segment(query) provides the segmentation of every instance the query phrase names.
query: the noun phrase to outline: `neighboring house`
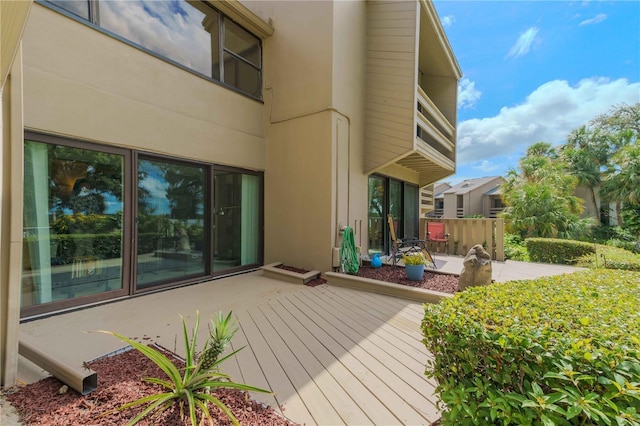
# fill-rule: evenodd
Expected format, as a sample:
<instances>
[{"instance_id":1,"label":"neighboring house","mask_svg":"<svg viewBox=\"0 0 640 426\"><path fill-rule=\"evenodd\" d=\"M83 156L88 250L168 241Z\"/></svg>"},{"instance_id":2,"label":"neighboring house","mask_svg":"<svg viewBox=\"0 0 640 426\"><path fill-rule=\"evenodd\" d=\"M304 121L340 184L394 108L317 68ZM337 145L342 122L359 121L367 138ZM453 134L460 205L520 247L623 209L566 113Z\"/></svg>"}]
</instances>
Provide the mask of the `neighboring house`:
<instances>
[{"instance_id":1,"label":"neighboring house","mask_svg":"<svg viewBox=\"0 0 640 426\"><path fill-rule=\"evenodd\" d=\"M433 185L432 193L432 197L431 209L424 214L428 218L442 218L444 214L444 192L453 186L447 182L441 182Z\"/></svg>"},{"instance_id":2,"label":"neighboring house","mask_svg":"<svg viewBox=\"0 0 640 426\"><path fill-rule=\"evenodd\" d=\"M594 199L594 195L590 189L583 185L579 185L574 192L574 195L582 199L584 210L582 217L590 217L594 219L596 224L601 224L613 226L616 226L618 222L617 213L617 207L615 202L611 203L602 202L599 192L599 188L595 188L595 201Z\"/></svg>"},{"instance_id":3,"label":"neighboring house","mask_svg":"<svg viewBox=\"0 0 640 426\"><path fill-rule=\"evenodd\" d=\"M26 1L1 2L2 108L1 254L2 326L2 383L14 383L18 317L26 318L248 271L275 260L302 268L328 270L334 266L343 228L351 225L364 252L388 250L387 214L395 215L401 235L418 234L419 189L454 173L456 160L457 84L462 74L431 1L187 1L155 2L94 0L90 2Z\"/></svg>"},{"instance_id":4,"label":"neighboring house","mask_svg":"<svg viewBox=\"0 0 640 426\"><path fill-rule=\"evenodd\" d=\"M494 217L504 208L500 195L500 186L503 182L503 178L499 176L468 179L446 190L442 194L443 211L442 218L460 218L479 215L489 218Z\"/></svg>"}]
</instances>

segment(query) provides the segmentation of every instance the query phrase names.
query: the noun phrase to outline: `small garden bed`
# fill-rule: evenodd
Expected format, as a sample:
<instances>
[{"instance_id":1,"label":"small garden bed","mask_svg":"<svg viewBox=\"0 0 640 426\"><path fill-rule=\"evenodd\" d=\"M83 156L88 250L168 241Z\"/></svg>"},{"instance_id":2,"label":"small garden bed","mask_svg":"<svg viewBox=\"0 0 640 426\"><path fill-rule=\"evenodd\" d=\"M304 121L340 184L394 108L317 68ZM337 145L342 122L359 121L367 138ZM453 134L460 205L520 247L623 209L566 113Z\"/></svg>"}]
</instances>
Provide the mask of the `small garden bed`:
<instances>
[{"instance_id":1,"label":"small garden bed","mask_svg":"<svg viewBox=\"0 0 640 426\"><path fill-rule=\"evenodd\" d=\"M162 371L150 360L134 349L119 354L102 358L89 363L89 367L99 374L99 388L93 392L83 396L70 389L53 376L20 388L15 392L7 392L6 398L18 412L23 425L124 425L143 409L139 407L117 412L117 408L123 404L159 391L160 387L155 384L143 382L143 377L163 377ZM241 424L285 426L295 425L275 410L251 399L246 392L229 389L216 389L213 393L230 408ZM179 409L172 407L161 414L141 421L138 425L191 425L189 421L181 421ZM209 407L215 425L231 425L230 421L217 407ZM172 356L171 352L165 350L166 356Z\"/></svg>"},{"instance_id":2,"label":"small garden bed","mask_svg":"<svg viewBox=\"0 0 640 426\"><path fill-rule=\"evenodd\" d=\"M412 281L407 278L404 267L399 266L385 265L379 268L374 268L368 264L364 264L359 269L357 276L366 278L418 288L444 293L453 294L457 291L459 276L455 275L442 273L435 271L425 270L422 281Z\"/></svg>"},{"instance_id":3,"label":"small garden bed","mask_svg":"<svg viewBox=\"0 0 640 426\"><path fill-rule=\"evenodd\" d=\"M302 284L310 286L314 286L325 283L327 281L320 276L320 271L314 270L311 271L284 264L280 262L277 262L266 265L261 268L264 276L297 284Z\"/></svg>"}]
</instances>

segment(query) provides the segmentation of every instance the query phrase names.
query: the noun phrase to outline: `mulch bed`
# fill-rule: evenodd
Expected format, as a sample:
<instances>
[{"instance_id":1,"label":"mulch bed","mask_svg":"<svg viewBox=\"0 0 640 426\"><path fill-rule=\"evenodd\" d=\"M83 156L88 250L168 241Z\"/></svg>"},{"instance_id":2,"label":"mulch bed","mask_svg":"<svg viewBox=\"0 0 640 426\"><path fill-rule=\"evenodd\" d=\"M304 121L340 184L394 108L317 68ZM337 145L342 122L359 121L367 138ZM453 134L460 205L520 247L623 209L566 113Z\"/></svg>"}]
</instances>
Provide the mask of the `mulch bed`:
<instances>
[{"instance_id":1,"label":"mulch bed","mask_svg":"<svg viewBox=\"0 0 640 426\"><path fill-rule=\"evenodd\" d=\"M359 269L357 276L367 278L419 288L445 293L455 294L458 287L459 276L455 275L440 273L436 271L425 270L422 281L412 281L407 278L404 267L399 266L383 265L379 268L374 268L368 264L363 264Z\"/></svg>"},{"instance_id":2,"label":"mulch bed","mask_svg":"<svg viewBox=\"0 0 640 426\"><path fill-rule=\"evenodd\" d=\"M434 271L425 270L424 276L422 281L413 281L408 279L404 267L385 265L379 268L374 268L365 262L359 269L357 276L361 277L419 288L450 294L455 294L458 287L459 275L444 274ZM282 264L275 267L282 269L302 274L310 271L304 269ZM326 279L320 277L309 282L305 285L314 286L326 283Z\"/></svg>"},{"instance_id":3,"label":"mulch bed","mask_svg":"<svg viewBox=\"0 0 640 426\"><path fill-rule=\"evenodd\" d=\"M99 384L98 389L88 395L82 396L53 377L6 392L6 399L17 410L24 425L60 426L77 425L100 425L119 426L125 424L144 409L139 407L121 411L116 410L119 406L147 395L158 393L162 388L157 385L143 382L141 378L148 377L166 378L163 372L152 362L136 350L130 350L119 354L103 358L89 364L90 368L98 373ZM273 409L251 399L246 392L225 389L210 391L229 407L242 425L259 425L290 426L295 424L282 416ZM180 411L175 405L158 416L142 420L138 425L190 425L188 418L184 422L180 418ZM218 408L210 405L209 409L215 425L232 425L230 421ZM175 364L179 365L180 361L176 360Z\"/></svg>"}]
</instances>

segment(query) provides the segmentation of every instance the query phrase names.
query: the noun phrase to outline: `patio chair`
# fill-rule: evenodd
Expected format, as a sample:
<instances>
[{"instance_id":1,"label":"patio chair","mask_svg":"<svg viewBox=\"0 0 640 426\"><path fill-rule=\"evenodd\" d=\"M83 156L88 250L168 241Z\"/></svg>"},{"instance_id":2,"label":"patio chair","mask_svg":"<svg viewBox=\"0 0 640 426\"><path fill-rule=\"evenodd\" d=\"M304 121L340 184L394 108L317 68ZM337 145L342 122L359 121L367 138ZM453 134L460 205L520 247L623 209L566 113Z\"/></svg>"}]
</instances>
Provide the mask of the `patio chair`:
<instances>
[{"instance_id":1,"label":"patio chair","mask_svg":"<svg viewBox=\"0 0 640 426\"><path fill-rule=\"evenodd\" d=\"M390 255L394 266L396 266L399 259L401 259L403 254L422 252L427 262L431 264L434 269L436 269L436 265L433 257L427 247L425 240L420 240L416 237L412 237L400 239L396 237L395 223L393 215L389 214L388 219L389 233L391 242Z\"/></svg>"},{"instance_id":2,"label":"patio chair","mask_svg":"<svg viewBox=\"0 0 640 426\"><path fill-rule=\"evenodd\" d=\"M435 247L435 251L439 253L439 245L442 243L445 249L444 252L448 254L448 241L450 234L445 232L445 224L442 222L427 222L426 237L426 241L429 243L433 243Z\"/></svg>"}]
</instances>

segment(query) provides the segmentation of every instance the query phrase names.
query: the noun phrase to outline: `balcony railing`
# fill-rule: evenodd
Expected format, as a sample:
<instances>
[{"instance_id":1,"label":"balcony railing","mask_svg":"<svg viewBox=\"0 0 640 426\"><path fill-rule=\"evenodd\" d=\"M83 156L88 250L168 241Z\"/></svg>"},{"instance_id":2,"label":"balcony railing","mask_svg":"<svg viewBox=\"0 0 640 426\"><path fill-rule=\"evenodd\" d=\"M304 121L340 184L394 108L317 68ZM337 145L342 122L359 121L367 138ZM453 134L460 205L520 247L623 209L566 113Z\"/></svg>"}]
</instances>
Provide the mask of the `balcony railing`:
<instances>
[{"instance_id":1,"label":"balcony railing","mask_svg":"<svg viewBox=\"0 0 640 426\"><path fill-rule=\"evenodd\" d=\"M455 160L455 128L446 118L420 86L417 86L417 97L418 101L416 117L418 128L417 135L419 139L423 141L433 149L451 161Z\"/></svg>"},{"instance_id":2,"label":"balcony railing","mask_svg":"<svg viewBox=\"0 0 640 426\"><path fill-rule=\"evenodd\" d=\"M489 214L491 218L495 218L497 217L499 213L501 213L504 209L503 207L499 207L497 208L491 208L489 212Z\"/></svg>"}]
</instances>

